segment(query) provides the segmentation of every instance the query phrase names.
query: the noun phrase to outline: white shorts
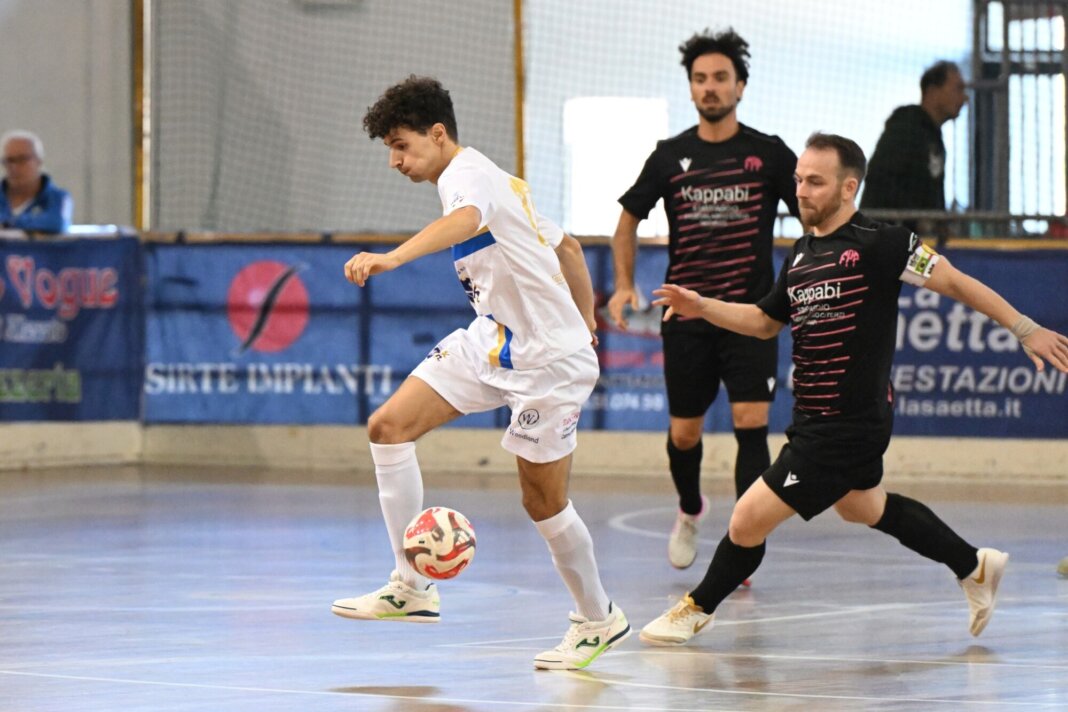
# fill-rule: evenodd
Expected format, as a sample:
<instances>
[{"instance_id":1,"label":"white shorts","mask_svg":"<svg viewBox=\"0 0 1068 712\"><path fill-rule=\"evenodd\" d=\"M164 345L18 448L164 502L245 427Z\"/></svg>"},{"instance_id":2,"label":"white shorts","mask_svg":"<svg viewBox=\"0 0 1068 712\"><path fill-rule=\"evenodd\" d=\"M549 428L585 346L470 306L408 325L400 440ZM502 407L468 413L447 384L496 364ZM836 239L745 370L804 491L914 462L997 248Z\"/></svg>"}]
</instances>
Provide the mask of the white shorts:
<instances>
[{"instance_id":1,"label":"white shorts","mask_svg":"<svg viewBox=\"0 0 1068 712\"><path fill-rule=\"evenodd\" d=\"M540 463L554 462L570 454L576 447L576 432L582 406L590 396L599 376L599 367L595 351L591 346L537 369L516 370L491 366L481 351L472 345L467 331L459 328L443 339L411 374L429 385L451 405L463 414L483 412L507 405L511 411L511 421L501 442L504 449L531 462Z\"/></svg>"}]
</instances>

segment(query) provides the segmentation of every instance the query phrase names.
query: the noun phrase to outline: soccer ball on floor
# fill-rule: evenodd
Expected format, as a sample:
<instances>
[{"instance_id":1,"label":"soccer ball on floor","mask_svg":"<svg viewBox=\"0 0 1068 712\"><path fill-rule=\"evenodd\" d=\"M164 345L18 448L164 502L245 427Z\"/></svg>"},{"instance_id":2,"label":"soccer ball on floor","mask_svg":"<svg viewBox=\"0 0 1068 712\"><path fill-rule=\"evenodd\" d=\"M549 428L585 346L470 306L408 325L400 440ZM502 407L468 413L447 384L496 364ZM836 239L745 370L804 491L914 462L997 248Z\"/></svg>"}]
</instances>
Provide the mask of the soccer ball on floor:
<instances>
[{"instance_id":1,"label":"soccer ball on floor","mask_svg":"<svg viewBox=\"0 0 1068 712\"><path fill-rule=\"evenodd\" d=\"M476 542L474 529L465 516L454 510L443 507L430 507L416 516L405 529L404 547L407 560L418 573L429 578L440 580L453 578L466 568L475 554Z\"/></svg>"}]
</instances>

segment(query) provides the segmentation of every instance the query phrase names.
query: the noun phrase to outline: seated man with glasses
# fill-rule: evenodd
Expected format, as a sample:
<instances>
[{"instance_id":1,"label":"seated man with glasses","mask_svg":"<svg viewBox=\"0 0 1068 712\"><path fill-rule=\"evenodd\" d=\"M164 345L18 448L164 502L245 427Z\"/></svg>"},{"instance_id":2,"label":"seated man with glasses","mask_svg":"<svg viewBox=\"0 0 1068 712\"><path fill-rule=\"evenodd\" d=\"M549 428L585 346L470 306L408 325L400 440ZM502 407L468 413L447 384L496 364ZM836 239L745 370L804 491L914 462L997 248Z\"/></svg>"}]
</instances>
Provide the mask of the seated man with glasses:
<instances>
[{"instance_id":1,"label":"seated man with glasses","mask_svg":"<svg viewBox=\"0 0 1068 712\"><path fill-rule=\"evenodd\" d=\"M73 202L68 192L54 185L48 175L41 172L44 154L41 140L33 133L21 130L5 133L0 140L5 177L0 184L0 227L40 233L63 233L70 227L73 210Z\"/></svg>"}]
</instances>

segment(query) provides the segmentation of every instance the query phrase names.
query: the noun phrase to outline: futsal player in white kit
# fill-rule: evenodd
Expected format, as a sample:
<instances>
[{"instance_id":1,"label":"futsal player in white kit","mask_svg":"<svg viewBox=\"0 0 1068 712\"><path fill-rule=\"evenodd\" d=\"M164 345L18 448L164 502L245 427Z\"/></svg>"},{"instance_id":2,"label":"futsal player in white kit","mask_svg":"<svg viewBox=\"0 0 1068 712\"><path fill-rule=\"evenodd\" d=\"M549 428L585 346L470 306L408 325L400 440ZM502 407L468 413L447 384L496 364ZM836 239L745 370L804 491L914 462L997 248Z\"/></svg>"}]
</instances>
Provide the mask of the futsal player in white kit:
<instances>
[{"instance_id":1,"label":"futsal player in white kit","mask_svg":"<svg viewBox=\"0 0 1068 712\"><path fill-rule=\"evenodd\" d=\"M622 611L607 597L600 580L590 533L568 498L568 480L580 413L598 378L593 291L580 244L536 212L527 183L505 172L478 151L459 145L453 107L448 92L434 79L413 76L387 90L363 118L364 128L371 138L382 138L389 149L390 165L414 182L436 183L444 215L389 253L358 253L344 265L347 279L362 287L372 277L428 254L451 247L456 273L477 316L469 326L447 335L367 422L383 514L395 556L396 569L384 587L366 595L334 601L332 612L351 619L437 623L441 610L436 586L411 568L402 550L405 525L423 509L423 486L414 441L427 432L462 415L508 406L512 416L501 445L516 456L524 507L549 547L554 565L574 599L576 608L561 644L534 657L535 669L581 669L628 637L632 631Z\"/></svg>"}]
</instances>

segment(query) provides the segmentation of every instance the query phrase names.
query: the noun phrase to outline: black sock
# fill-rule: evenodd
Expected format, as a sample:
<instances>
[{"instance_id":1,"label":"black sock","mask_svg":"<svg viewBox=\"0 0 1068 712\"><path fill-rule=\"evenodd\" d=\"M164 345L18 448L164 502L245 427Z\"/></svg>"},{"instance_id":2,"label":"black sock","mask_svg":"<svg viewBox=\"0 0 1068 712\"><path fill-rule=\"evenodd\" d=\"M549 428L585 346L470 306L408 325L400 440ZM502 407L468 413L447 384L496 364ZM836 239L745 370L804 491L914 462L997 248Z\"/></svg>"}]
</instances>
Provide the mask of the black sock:
<instances>
[{"instance_id":1,"label":"black sock","mask_svg":"<svg viewBox=\"0 0 1068 712\"><path fill-rule=\"evenodd\" d=\"M719 544L704 579L690 594L695 603L703 608L705 613L712 613L720 603L757 570L765 553L766 541L754 547L742 547L734 544L726 534Z\"/></svg>"},{"instance_id":2,"label":"black sock","mask_svg":"<svg viewBox=\"0 0 1068 712\"><path fill-rule=\"evenodd\" d=\"M669 435L667 446L670 471L679 497L680 509L687 514L695 515L701 512L702 504L700 489L700 469L703 452L701 439L696 446L688 450L680 450L673 443Z\"/></svg>"},{"instance_id":3,"label":"black sock","mask_svg":"<svg viewBox=\"0 0 1068 712\"><path fill-rule=\"evenodd\" d=\"M977 549L966 542L926 506L920 502L894 493L888 493L883 516L873 527L898 539L901 544L925 557L947 565L960 580L973 572L977 565Z\"/></svg>"},{"instance_id":4,"label":"black sock","mask_svg":"<svg viewBox=\"0 0 1068 712\"><path fill-rule=\"evenodd\" d=\"M771 465L770 453L767 445L768 426L763 426L758 428L742 429L735 428L734 432L738 445L735 469L736 498L740 498L744 493Z\"/></svg>"}]
</instances>

